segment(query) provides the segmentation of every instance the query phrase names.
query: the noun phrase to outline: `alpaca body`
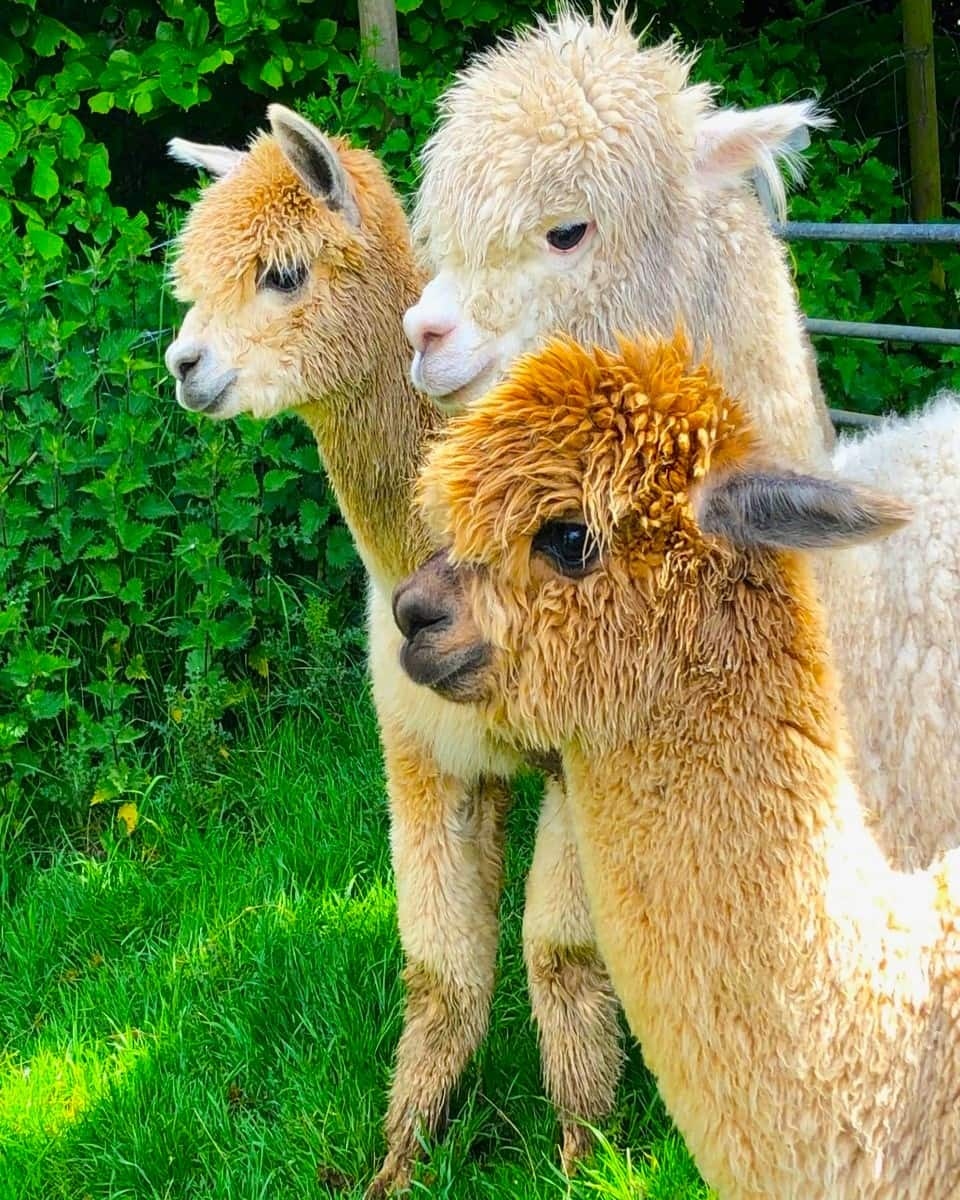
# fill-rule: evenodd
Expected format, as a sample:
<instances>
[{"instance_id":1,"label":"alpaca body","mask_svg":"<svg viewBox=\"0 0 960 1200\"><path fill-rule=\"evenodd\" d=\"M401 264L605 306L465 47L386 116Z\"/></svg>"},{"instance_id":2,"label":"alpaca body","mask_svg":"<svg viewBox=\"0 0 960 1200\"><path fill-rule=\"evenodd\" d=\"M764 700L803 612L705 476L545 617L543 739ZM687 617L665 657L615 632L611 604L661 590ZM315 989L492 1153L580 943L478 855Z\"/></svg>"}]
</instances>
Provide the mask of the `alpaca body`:
<instances>
[{"instance_id":1,"label":"alpaca body","mask_svg":"<svg viewBox=\"0 0 960 1200\"><path fill-rule=\"evenodd\" d=\"M826 758L818 748L798 748L794 727L785 724L779 738L764 722L753 745L744 737L751 719L732 705L728 729L717 721L708 735L735 749L711 772L709 745L688 775L674 766L692 745L670 740L664 718L663 754L674 757L669 771L654 769L644 747L623 747L596 763L571 750L563 756L568 796L597 939L631 1028L670 1112L707 1180L725 1200L810 1200L813 1196L837 1200L940 1200L960 1194L960 930L960 857L951 854L951 883L945 872L905 875L892 872L867 828L852 784L837 760L824 761L819 791L811 789L810 759ZM757 788L757 759L777 770L776 812L764 821L768 800ZM792 721L797 697L785 694L782 721ZM938 894L952 887L950 915L938 910ZM687 729L686 714L674 714L673 729ZM953 932L949 949L943 945L946 921Z\"/></svg>"},{"instance_id":2,"label":"alpaca body","mask_svg":"<svg viewBox=\"0 0 960 1200\"><path fill-rule=\"evenodd\" d=\"M935 856L960 844L960 792L952 770L960 721L960 628L960 544L956 533L960 510L960 396L946 393L909 418L890 420L864 437L839 439L830 463L837 476L901 495L913 505L913 520L882 544L862 545L818 557L816 566L855 756L856 775L865 803L874 815L876 835L892 863L906 870L928 865Z\"/></svg>"},{"instance_id":3,"label":"alpaca body","mask_svg":"<svg viewBox=\"0 0 960 1200\"><path fill-rule=\"evenodd\" d=\"M394 610L406 637L403 659L412 675L447 695L443 668L452 651L472 642L474 668L456 681L459 699L476 704L501 735L529 747L560 747L573 834L602 956L658 1086L701 1171L723 1200L888 1200L960 1196L960 849L915 874L897 872L879 847L851 771L844 716L811 555L797 548L833 553L892 533L908 520L904 505L855 483L776 470L739 406L682 342L624 344L616 355L558 340L518 363L504 383L460 416L431 451L420 482L421 511L447 547L397 590Z\"/></svg>"}]
</instances>

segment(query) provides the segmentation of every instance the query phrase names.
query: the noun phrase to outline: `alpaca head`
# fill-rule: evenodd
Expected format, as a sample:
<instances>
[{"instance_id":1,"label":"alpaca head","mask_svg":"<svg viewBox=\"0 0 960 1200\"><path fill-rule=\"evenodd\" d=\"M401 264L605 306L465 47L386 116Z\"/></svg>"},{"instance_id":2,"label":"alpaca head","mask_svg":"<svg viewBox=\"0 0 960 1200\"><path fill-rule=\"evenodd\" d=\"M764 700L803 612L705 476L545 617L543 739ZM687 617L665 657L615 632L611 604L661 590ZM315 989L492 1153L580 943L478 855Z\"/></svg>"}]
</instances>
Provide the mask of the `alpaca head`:
<instances>
[{"instance_id":1,"label":"alpaca head","mask_svg":"<svg viewBox=\"0 0 960 1200\"><path fill-rule=\"evenodd\" d=\"M405 318L405 330L415 352L411 374L416 385L452 408L482 393L515 357L553 332L565 332L583 342L607 342L613 330L634 333L650 311L673 326L678 291L701 292L697 245L703 207L718 190L743 187L746 175L760 172L776 200L784 198L778 156L796 172L807 126L824 123L812 103L792 103L745 111L715 109L710 86L688 84L692 58L670 43L642 50L621 9L608 23L569 12L482 55L441 100L441 124L427 147L413 230L433 279Z\"/></svg>"},{"instance_id":2,"label":"alpaca head","mask_svg":"<svg viewBox=\"0 0 960 1200\"><path fill-rule=\"evenodd\" d=\"M740 411L704 365L692 365L684 340L667 343L623 343L617 354L558 339L516 364L504 382L454 420L427 460L419 485L421 506L444 550L396 590L395 615L406 640L400 657L410 677L455 700L484 703L495 729L533 749L561 745L572 739L630 741L690 685L713 695L757 678L757 632L787 645L806 621L804 603L791 588L793 558L784 549L848 544L891 531L907 517L902 505L853 486L769 469Z\"/></svg>"},{"instance_id":3,"label":"alpaca head","mask_svg":"<svg viewBox=\"0 0 960 1200\"><path fill-rule=\"evenodd\" d=\"M184 407L222 419L246 411L263 418L310 401L332 400L370 375L388 331L394 354L398 322L411 286L408 234L403 214L375 157L324 135L300 116L276 104L268 108L271 134L257 134L247 152L172 140L172 155L217 177L196 202L182 231L173 276L177 297L191 305L178 335L168 349L165 362L177 381L177 399Z\"/></svg>"}]
</instances>

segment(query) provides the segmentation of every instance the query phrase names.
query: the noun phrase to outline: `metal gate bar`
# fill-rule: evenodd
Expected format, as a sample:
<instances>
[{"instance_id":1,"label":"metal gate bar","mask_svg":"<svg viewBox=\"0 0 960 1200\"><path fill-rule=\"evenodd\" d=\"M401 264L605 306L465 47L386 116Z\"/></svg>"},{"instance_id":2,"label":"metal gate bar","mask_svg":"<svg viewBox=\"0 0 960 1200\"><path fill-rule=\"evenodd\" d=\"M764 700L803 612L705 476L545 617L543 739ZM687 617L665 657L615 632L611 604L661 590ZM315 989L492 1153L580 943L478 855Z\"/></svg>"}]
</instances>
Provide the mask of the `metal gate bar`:
<instances>
[{"instance_id":1,"label":"metal gate bar","mask_svg":"<svg viewBox=\"0 0 960 1200\"><path fill-rule=\"evenodd\" d=\"M773 224L774 232L786 241L800 240L862 242L943 243L960 242L960 223L885 224L829 222L789 222Z\"/></svg>"},{"instance_id":2,"label":"metal gate bar","mask_svg":"<svg viewBox=\"0 0 960 1200\"><path fill-rule=\"evenodd\" d=\"M869 242L927 244L960 243L960 223L884 224L837 222L787 222L773 224L773 231L785 241ZM960 346L960 329L832 320L807 317L804 324L810 334L824 336L842 336L866 339L952 346ZM874 426L882 419L877 416L830 408L830 414L834 425Z\"/></svg>"}]
</instances>

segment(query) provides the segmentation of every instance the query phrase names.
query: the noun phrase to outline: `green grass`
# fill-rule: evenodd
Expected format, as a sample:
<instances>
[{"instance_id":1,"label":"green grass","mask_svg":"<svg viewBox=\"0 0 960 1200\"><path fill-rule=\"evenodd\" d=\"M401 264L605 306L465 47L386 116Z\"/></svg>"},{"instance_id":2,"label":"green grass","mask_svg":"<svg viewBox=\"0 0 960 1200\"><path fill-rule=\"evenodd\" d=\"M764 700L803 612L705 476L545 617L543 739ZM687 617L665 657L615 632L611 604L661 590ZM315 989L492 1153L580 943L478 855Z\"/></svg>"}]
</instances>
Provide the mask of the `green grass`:
<instances>
[{"instance_id":1,"label":"green grass","mask_svg":"<svg viewBox=\"0 0 960 1200\"><path fill-rule=\"evenodd\" d=\"M0 1200L118 1200L359 1196L383 1153L380 1125L403 1002L382 770L373 715L362 687L333 688L327 714L286 715L210 766L199 765L156 788L142 806L140 825L131 839L107 832L90 852L4 850L0 882ZM531 848L537 797L531 782L521 789L510 822L500 973L489 1038L463 1079L446 1138L432 1149L415 1183L414 1194L444 1197L554 1197L569 1193L555 1165L556 1128L539 1082L537 1049L524 986L519 937L523 877ZM575 1197L693 1198L707 1195L635 1052L602 1147L569 1191Z\"/></svg>"}]
</instances>

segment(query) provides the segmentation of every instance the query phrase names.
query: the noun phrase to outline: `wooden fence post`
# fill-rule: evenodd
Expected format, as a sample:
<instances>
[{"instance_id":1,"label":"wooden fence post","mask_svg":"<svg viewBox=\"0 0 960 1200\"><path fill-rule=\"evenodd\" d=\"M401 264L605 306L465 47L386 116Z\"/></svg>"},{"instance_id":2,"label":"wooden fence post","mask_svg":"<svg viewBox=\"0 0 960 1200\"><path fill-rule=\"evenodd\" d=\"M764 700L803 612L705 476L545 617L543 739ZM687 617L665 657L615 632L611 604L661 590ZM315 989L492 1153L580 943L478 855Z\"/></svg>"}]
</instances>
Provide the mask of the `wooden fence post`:
<instances>
[{"instance_id":1,"label":"wooden fence post","mask_svg":"<svg viewBox=\"0 0 960 1200\"><path fill-rule=\"evenodd\" d=\"M361 34L362 40L372 47L373 57L382 69L399 74L400 69L395 0L358 0Z\"/></svg>"},{"instance_id":2,"label":"wooden fence post","mask_svg":"<svg viewBox=\"0 0 960 1200\"><path fill-rule=\"evenodd\" d=\"M942 206L933 40L933 15L932 0L902 0L903 30L906 76L906 90L911 176L911 200L912 216L915 221L936 220L942 218Z\"/></svg>"}]
</instances>

